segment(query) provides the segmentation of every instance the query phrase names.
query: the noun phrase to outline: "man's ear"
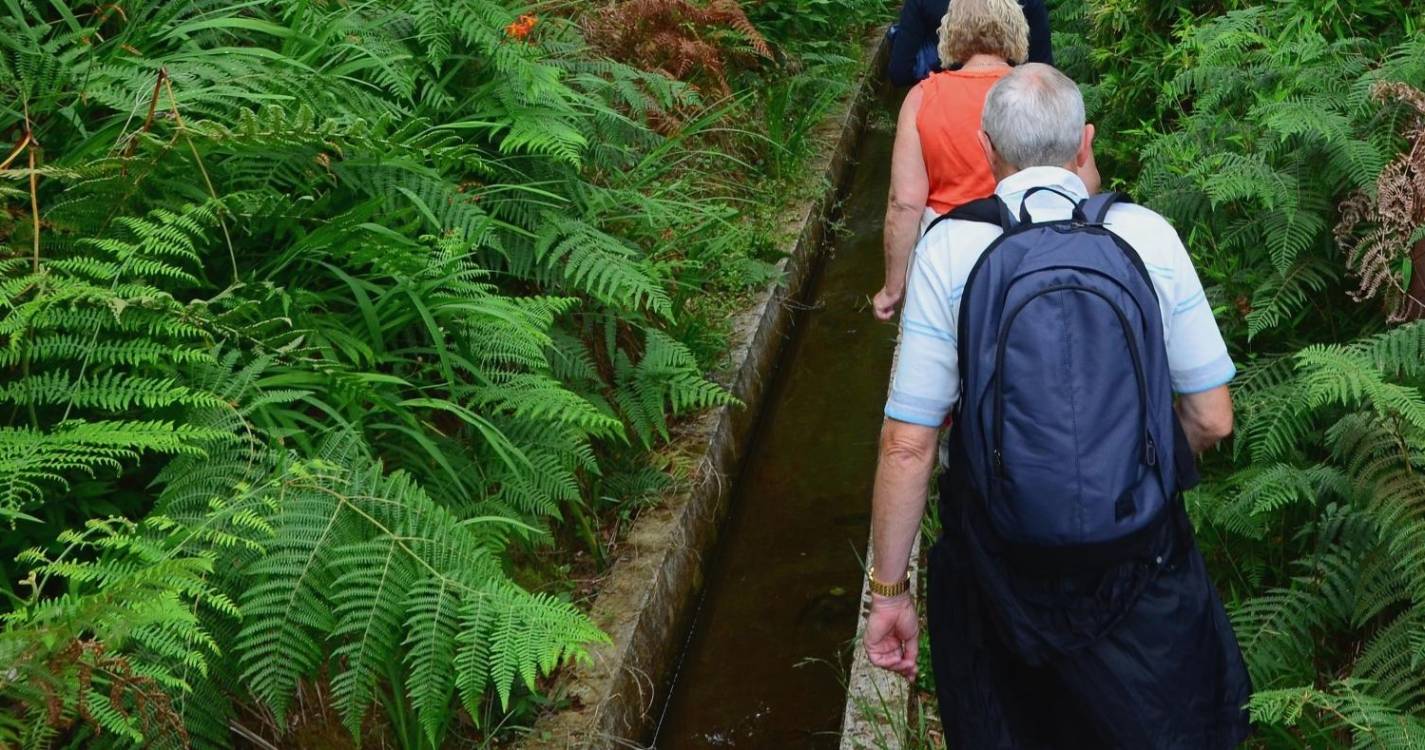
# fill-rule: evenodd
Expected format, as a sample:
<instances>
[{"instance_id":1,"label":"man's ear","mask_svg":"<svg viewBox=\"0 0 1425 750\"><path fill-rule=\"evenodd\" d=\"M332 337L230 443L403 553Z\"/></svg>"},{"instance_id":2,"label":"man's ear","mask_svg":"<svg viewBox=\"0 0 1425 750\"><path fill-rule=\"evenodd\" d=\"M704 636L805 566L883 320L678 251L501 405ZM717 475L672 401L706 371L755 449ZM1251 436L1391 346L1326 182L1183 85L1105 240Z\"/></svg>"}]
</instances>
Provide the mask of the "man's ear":
<instances>
[{"instance_id":1,"label":"man's ear","mask_svg":"<svg viewBox=\"0 0 1425 750\"><path fill-rule=\"evenodd\" d=\"M1081 168L1093 158L1093 149L1092 147L1096 132L1095 127L1091 122L1085 125L1080 144L1076 157L1076 164Z\"/></svg>"},{"instance_id":2,"label":"man's ear","mask_svg":"<svg viewBox=\"0 0 1425 750\"><path fill-rule=\"evenodd\" d=\"M977 130L977 136L978 140L986 159L992 170L995 170L996 160L996 154L992 142L987 134L982 130Z\"/></svg>"}]
</instances>

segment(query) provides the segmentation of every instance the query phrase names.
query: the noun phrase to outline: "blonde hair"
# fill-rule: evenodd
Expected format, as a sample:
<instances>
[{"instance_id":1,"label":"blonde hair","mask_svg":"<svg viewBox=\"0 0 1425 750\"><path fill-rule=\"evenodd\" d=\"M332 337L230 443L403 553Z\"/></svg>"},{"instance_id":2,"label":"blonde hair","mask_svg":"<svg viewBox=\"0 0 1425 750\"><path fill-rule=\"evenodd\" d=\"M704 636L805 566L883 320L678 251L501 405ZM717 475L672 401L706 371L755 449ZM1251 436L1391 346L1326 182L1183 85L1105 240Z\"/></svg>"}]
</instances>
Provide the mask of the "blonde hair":
<instances>
[{"instance_id":1,"label":"blonde hair","mask_svg":"<svg viewBox=\"0 0 1425 750\"><path fill-rule=\"evenodd\" d=\"M942 64L947 67L955 63L963 63L976 54L987 54L1002 57L1011 64L1023 63L1027 60L1029 43L1029 27L1024 13L1017 0L952 0L940 26L938 51Z\"/></svg>"}]
</instances>

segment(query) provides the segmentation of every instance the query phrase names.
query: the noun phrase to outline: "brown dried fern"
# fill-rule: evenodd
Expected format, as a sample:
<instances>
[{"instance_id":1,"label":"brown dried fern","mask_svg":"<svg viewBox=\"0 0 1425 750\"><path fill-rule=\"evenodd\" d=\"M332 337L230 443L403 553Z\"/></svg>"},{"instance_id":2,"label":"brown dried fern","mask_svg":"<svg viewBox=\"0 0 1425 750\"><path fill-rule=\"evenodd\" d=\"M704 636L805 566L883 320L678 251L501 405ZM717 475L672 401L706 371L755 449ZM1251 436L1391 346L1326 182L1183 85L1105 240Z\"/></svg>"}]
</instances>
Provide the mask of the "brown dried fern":
<instances>
[{"instance_id":1,"label":"brown dried fern","mask_svg":"<svg viewBox=\"0 0 1425 750\"><path fill-rule=\"evenodd\" d=\"M1410 146L1380 172L1375 198L1362 191L1352 194L1340 205L1341 219L1333 232L1338 244L1347 254L1347 263L1361 282L1353 296L1358 302L1383 295L1390 323L1425 318L1425 240L1419 236L1425 221L1425 92L1401 82L1378 82L1372 88L1372 97L1381 102L1399 101L1414 111L1404 134ZM1400 269L1406 257L1413 266L1410 282L1406 284ZM1368 228L1363 236L1357 232L1362 226Z\"/></svg>"},{"instance_id":2,"label":"brown dried fern","mask_svg":"<svg viewBox=\"0 0 1425 750\"><path fill-rule=\"evenodd\" d=\"M104 644L93 639L77 638L47 657L36 653L25 653L17 664L8 665L33 694L40 697L35 704L7 707L22 715L31 709L43 711L43 721L50 727L61 732L68 732L81 722L94 734L103 734L104 728L95 715L91 701L97 678L108 684L107 703L114 713L126 721L136 721L137 727L145 736L170 738L180 747L191 747L190 739L181 715L175 710L170 697L155 678L139 673L123 655L108 653Z\"/></svg>"},{"instance_id":3,"label":"brown dried fern","mask_svg":"<svg viewBox=\"0 0 1425 750\"><path fill-rule=\"evenodd\" d=\"M730 93L727 74L729 64L755 57L772 59L772 51L766 40L750 21L737 0L712 0L704 7L686 0L622 0L586 15L584 23L586 36L592 45L610 57L647 71L660 73L674 79L710 88L723 95Z\"/></svg>"},{"instance_id":4,"label":"brown dried fern","mask_svg":"<svg viewBox=\"0 0 1425 750\"><path fill-rule=\"evenodd\" d=\"M719 13L730 27L739 32L756 53L767 60L773 57L772 51L766 40L748 18L740 4L737 0L712 0L709 6L710 9Z\"/></svg>"}]
</instances>

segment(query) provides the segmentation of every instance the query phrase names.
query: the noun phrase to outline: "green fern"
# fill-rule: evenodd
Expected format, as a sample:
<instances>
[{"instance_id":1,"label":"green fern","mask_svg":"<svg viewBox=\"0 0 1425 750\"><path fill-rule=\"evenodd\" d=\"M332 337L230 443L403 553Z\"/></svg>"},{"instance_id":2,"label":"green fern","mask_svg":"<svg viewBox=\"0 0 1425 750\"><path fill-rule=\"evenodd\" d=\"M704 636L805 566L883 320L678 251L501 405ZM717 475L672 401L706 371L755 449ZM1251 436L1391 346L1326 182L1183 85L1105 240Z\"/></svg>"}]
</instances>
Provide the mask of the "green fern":
<instances>
[{"instance_id":1,"label":"green fern","mask_svg":"<svg viewBox=\"0 0 1425 750\"><path fill-rule=\"evenodd\" d=\"M646 349L636 364L621 351L617 351L615 401L634 432L644 444L652 444L655 437L668 438L667 413L675 414L689 410L738 403L724 389L704 378L696 369L697 363L685 346L658 331L652 330L647 333Z\"/></svg>"},{"instance_id":2,"label":"green fern","mask_svg":"<svg viewBox=\"0 0 1425 750\"><path fill-rule=\"evenodd\" d=\"M35 547L5 578L35 574L0 630L0 661L24 660L23 681L0 677L0 745L230 746L233 723L261 713L272 725L241 728L283 745L301 686L322 682L350 733L369 744L372 706L425 737L401 736L411 746L439 745L463 708L473 718L516 709L521 694L603 635L556 592L529 593L510 580L511 558L577 524L619 480L604 468L637 466L638 503L668 480L642 457L678 417L733 400L705 376L708 346L692 349L713 316L698 309L709 285L740 273L751 243L723 168L757 161L737 148L721 147L719 129L745 102L706 108L686 85L593 56L577 25L548 14L526 42L505 32L521 10L494 1L244 4L142 0L93 7L17 0L0 13L0 128L44 144L0 170L0 408L0 519L13 524L6 550ZM101 662L113 674L84 682ZM126 659L134 678L106 661Z\"/></svg>"},{"instance_id":3,"label":"green fern","mask_svg":"<svg viewBox=\"0 0 1425 750\"><path fill-rule=\"evenodd\" d=\"M1250 299L1243 307L1247 338L1291 330L1286 322L1304 320L1314 307L1308 302L1332 291L1339 277L1330 228L1335 223L1334 206L1354 190L1371 191L1396 142L1388 121L1362 91L1384 73L1373 67L1366 39L1331 39L1308 27L1283 37L1272 30L1290 27L1291 7L1236 9L1195 25L1171 52L1185 63L1157 98L1160 109L1185 113L1167 131L1149 138L1141 153L1143 166L1135 191L1151 205L1200 236L1214 238L1212 248L1198 248L1209 284L1218 276L1228 297ZM1409 59L1412 46L1407 42L1390 54ZM1231 273L1212 274L1215 267L1236 269Z\"/></svg>"},{"instance_id":4,"label":"green fern","mask_svg":"<svg viewBox=\"0 0 1425 750\"><path fill-rule=\"evenodd\" d=\"M26 553L22 558L34 566L27 581L30 593L20 606L0 617L0 653L9 668L0 685L0 695L22 707L15 723L0 726L0 741L11 743L44 741L57 726L49 712L84 720L88 727L141 743L147 734L184 733L183 725L168 695L190 688L181 671L186 664L203 674L207 662L217 656L219 645L201 624L196 613L201 606L230 617L238 613L234 603L209 583L215 560L211 555L175 555L167 544L154 541L137 526L121 519L94 519L82 530L61 533L65 554L52 556L38 549ZM59 597L44 597L44 588L52 582L67 581L72 592Z\"/></svg>"}]
</instances>

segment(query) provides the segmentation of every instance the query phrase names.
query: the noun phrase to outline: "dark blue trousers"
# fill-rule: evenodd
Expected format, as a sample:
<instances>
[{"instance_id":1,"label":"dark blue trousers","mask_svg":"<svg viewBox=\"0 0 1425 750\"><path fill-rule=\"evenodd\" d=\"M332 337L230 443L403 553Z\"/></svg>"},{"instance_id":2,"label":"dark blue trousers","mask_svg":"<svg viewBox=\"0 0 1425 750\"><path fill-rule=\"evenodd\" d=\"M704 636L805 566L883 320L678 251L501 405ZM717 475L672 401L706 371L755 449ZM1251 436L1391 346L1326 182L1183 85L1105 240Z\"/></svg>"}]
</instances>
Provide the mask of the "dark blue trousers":
<instances>
[{"instance_id":1,"label":"dark blue trousers","mask_svg":"<svg viewBox=\"0 0 1425 750\"><path fill-rule=\"evenodd\" d=\"M1167 524L1160 544L1147 559L1100 569L1057 574L1015 571L1005 560L976 559L985 549L967 535L963 490L948 473L941 482L942 518L946 531L930 552L928 606L931 651L941 716L950 750L1223 750L1237 747L1251 732L1244 707L1252 688L1235 638L1186 522ZM1057 646L1026 655L1011 636L1027 627ZM1008 622L1006 617L1034 617L1036 623ZM1018 597L1012 608L994 597ZM987 576L982 572L986 564L997 567Z\"/></svg>"}]
</instances>

